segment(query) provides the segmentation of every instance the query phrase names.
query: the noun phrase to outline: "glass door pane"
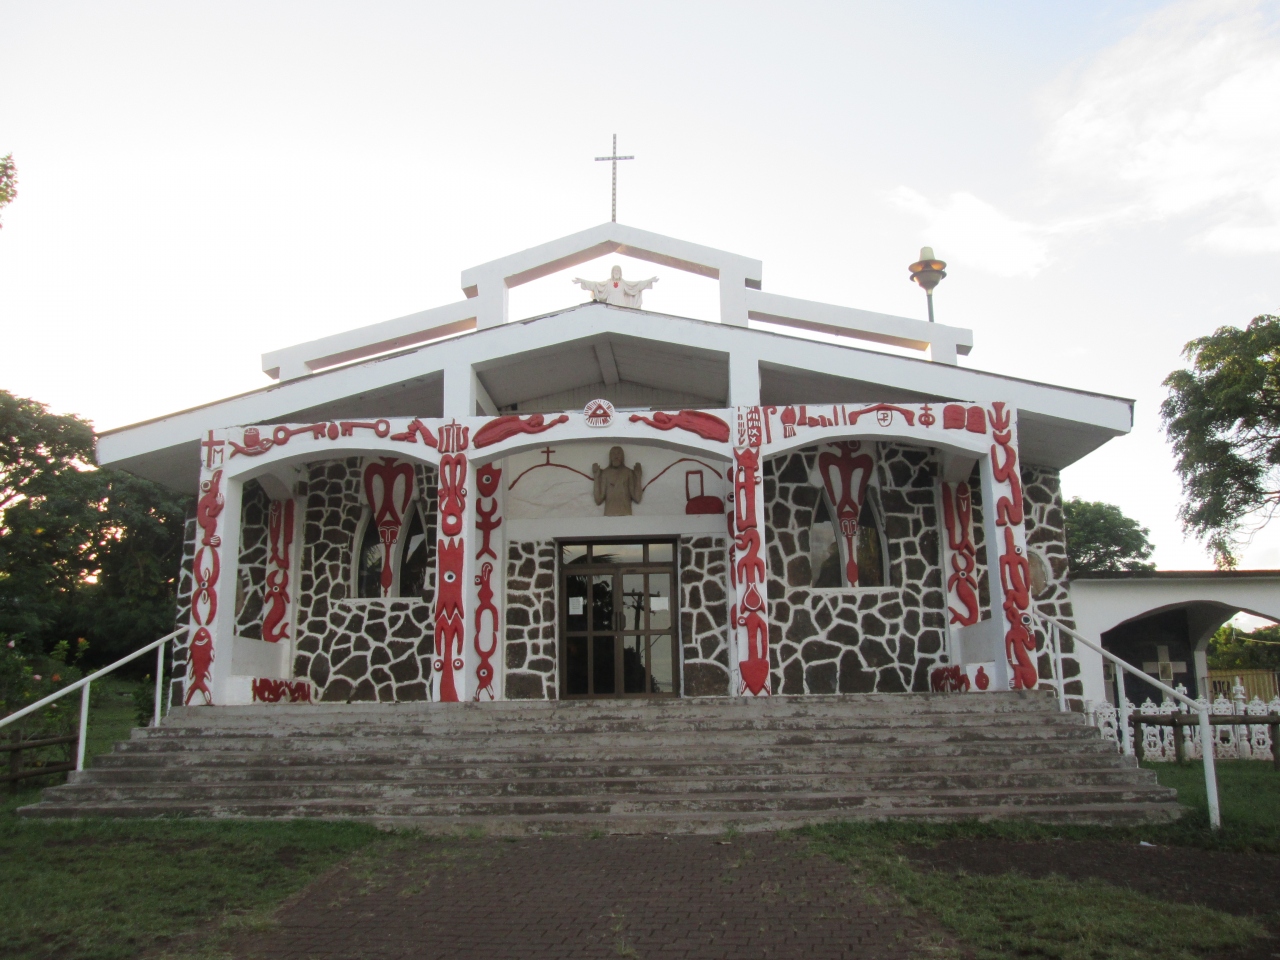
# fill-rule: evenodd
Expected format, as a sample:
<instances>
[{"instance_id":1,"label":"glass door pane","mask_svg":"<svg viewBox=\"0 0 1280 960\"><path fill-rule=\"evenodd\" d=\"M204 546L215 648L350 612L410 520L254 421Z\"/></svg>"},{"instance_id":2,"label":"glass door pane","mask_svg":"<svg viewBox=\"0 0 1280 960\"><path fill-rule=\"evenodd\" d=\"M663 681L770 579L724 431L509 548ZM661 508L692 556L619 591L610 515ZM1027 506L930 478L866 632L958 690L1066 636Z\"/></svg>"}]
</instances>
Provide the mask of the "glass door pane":
<instances>
[{"instance_id":1,"label":"glass door pane","mask_svg":"<svg viewBox=\"0 0 1280 960\"><path fill-rule=\"evenodd\" d=\"M588 638L584 636L570 636L565 639L565 674L566 696L580 696L589 694L588 679Z\"/></svg>"},{"instance_id":2,"label":"glass door pane","mask_svg":"<svg viewBox=\"0 0 1280 960\"><path fill-rule=\"evenodd\" d=\"M671 573L660 572L647 574L647 587L649 622L648 629L655 631L670 631L672 622Z\"/></svg>"},{"instance_id":3,"label":"glass door pane","mask_svg":"<svg viewBox=\"0 0 1280 960\"><path fill-rule=\"evenodd\" d=\"M616 635L593 635L592 640L592 694L596 696L613 695L616 689L616 679L615 674L616 664L615 647L617 639Z\"/></svg>"},{"instance_id":4,"label":"glass door pane","mask_svg":"<svg viewBox=\"0 0 1280 960\"><path fill-rule=\"evenodd\" d=\"M655 694L671 694L675 692L674 679L674 648L672 635L650 635L648 639L648 663L650 678L648 693Z\"/></svg>"},{"instance_id":5,"label":"glass door pane","mask_svg":"<svg viewBox=\"0 0 1280 960\"><path fill-rule=\"evenodd\" d=\"M646 638L644 634L627 635L622 638L623 654L623 694L647 694L646 673L644 658L644 648L646 644Z\"/></svg>"}]
</instances>

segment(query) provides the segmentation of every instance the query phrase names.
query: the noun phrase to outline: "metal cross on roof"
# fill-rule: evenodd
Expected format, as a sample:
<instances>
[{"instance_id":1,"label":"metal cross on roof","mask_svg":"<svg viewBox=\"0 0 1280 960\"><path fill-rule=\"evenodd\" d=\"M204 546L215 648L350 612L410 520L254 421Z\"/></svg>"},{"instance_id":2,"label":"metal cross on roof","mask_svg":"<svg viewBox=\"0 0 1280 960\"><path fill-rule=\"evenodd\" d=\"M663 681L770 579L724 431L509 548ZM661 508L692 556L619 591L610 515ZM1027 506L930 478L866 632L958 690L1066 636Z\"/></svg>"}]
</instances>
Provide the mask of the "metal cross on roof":
<instances>
[{"instance_id":1,"label":"metal cross on roof","mask_svg":"<svg viewBox=\"0 0 1280 960\"><path fill-rule=\"evenodd\" d=\"M605 157L595 157L596 161L612 161L612 196L611 221L616 223L616 196L617 174L617 161L635 159L635 156L617 156L617 136L615 132L613 136L613 142L612 155Z\"/></svg>"}]
</instances>

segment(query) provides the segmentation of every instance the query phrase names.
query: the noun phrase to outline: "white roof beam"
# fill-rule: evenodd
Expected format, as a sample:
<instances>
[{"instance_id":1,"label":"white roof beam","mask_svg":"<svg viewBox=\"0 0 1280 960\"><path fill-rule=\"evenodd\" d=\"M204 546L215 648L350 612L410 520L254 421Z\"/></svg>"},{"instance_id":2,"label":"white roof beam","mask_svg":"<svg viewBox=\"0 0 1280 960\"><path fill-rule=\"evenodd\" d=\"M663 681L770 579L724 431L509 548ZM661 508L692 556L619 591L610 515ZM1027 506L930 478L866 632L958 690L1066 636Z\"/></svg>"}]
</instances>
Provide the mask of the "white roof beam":
<instances>
[{"instance_id":1,"label":"white roof beam","mask_svg":"<svg viewBox=\"0 0 1280 960\"><path fill-rule=\"evenodd\" d=\"M793 327L817 332L928 352L932 361L954 364L958 355L969 355L973 344L972 330L789 297L748 288L745 293L749 319Z\"/></svg>"}]
</instances>

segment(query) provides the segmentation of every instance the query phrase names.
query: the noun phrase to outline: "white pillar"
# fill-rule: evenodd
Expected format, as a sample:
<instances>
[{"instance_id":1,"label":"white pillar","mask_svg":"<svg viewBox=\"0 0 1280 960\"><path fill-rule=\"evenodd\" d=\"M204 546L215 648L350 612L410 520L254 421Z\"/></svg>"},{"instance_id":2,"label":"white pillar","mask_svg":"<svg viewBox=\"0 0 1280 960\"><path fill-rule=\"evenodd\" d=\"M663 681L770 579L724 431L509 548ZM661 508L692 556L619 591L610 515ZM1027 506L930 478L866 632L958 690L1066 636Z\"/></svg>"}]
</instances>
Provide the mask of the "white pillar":
<instances>
[{"instance_id":1,"label":"white pillar","mask_svg":"<svg viewBox=\"0 0 1280 960\"><path fill-rule=\"evenodd\" d=\"M729 357L729 386L728 407L748 407L760 405L760 393L761 388L758 356L752 352L734 350Z\"/></svg>"}]
</instances>

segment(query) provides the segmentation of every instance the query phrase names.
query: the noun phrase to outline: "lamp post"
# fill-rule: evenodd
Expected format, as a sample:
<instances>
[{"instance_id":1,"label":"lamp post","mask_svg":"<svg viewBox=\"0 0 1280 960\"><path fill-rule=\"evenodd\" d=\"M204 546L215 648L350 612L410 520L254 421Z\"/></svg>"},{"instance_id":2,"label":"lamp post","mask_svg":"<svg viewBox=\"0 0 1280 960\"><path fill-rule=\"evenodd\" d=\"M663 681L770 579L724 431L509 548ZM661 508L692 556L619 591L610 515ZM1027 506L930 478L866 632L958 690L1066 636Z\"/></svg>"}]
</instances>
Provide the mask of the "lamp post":
<instances>
[{"instance_id":1,"label":"lamp post","mask_svg":"<svg viewBox=\"0 0 1280 960\"><path fill-rule=\"evenodd\" d=\"M946 275L945 269L946 263L935 258L932 247L921 247L920 260L910 265L909 269L912 280L919 284L925 291L927 297L929 322L934 322L934 316L932 296L933 289Z\"/></svg>"}]
</instances>

